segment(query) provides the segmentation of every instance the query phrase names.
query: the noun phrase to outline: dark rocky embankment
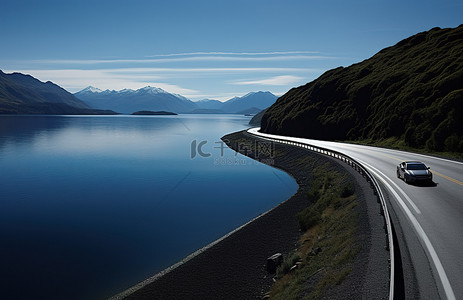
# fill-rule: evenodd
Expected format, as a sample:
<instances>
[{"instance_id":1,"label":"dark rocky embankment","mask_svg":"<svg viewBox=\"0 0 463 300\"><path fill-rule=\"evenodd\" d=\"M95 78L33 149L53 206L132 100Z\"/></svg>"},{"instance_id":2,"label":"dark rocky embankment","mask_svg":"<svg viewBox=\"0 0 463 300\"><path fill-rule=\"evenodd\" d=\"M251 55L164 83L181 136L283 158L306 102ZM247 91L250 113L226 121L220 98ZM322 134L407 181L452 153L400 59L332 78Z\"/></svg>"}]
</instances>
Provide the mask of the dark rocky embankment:
<instances>
[{"instance_id":1,"label":"dark rocky embankment","mask_svg":"<svg viewBox=\"0 0 463 300\"><path fill-rule=\"evenodd\" d=\"M266 259L277 252L285 254L292 252L298 245L301 235L296 214L311 204L307 196L313 180L311 173L318 165L343 175L355 185L357 204L354 209L358 217L354 238L356 253L354 260L349 262L349 275L339 284L328 290L325 295L333 299L360 298L386 298L388 290L388 252L384 250L385 241L382 217L378 214L379 208L372 191L364 179L346 165L342 165L330 158L297 147L279 144L275 144L273 157L264 158L266 162L291 174L297 181L299 189L292 197L209 248L163 275L147 281L143 285L116 296L115 299L123 298L128 299L258 299L264 297L274 283L273 276L266 269ZM243 131L228 135L223 138L229 146L235 149L239 142L253 142L259 139ZM255 156L255 151L245 153L251 157Z\"/></svg>"}]
</instances>

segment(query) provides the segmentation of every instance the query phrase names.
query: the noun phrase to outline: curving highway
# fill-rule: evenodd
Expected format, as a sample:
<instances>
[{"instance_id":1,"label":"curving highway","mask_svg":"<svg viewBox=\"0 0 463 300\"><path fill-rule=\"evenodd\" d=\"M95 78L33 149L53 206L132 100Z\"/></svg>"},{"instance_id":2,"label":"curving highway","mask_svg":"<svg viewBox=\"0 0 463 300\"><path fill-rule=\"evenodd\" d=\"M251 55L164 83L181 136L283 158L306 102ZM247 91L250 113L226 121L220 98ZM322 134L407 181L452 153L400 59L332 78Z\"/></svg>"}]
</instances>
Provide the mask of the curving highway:
<instances>
[{"instance_id":1,"label":"curving highway","mask_svg":"<svg viewBox=\"0 0 463 300\"><path fill-rule=\"evenodd\" d=\"M258 128L252 128L247 132L265 138L277 138L325 148L343 153L353 158L362 164L372 174L376 177L388 201L388 206L397 237L403 271L402 293L406 298L449 299L463 299L463 163L446 159L408 152L361 145L332 142L290 137L260 133ZM401 161L418 160L423 162L430 167L433 174L434 185L411 185L396 177L396 167Z\"/></svg>"}]
</instances>

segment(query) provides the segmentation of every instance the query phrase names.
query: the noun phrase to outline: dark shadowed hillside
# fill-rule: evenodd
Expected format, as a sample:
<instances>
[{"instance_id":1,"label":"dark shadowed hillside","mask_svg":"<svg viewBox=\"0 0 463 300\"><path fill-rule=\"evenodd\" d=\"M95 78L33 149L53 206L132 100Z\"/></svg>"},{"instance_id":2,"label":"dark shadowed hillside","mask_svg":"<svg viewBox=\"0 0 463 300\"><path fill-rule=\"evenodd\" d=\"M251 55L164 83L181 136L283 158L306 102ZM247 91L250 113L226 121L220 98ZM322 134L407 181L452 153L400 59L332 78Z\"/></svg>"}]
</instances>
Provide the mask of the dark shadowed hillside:
<instances>
[{"instance_id":1,"label":"dark shadowed hillside","mask_svg":"<svg viewBox=\"0 0 463 300\"><path fill-rule=\"evenodd\" d=\"M94 110L89 107L83 102L59 86L49 81L44 83L29 75L25 75L20 73L5 74L0 69L0 114L113 114L114 112L108 111Z\"/></svg>"},{"instance_id":2,"label":"dark shadowed hillside","mask_svg":"<svg viewBox=\"0 0 463 300\"><path fill-rule=\"evenodd\" d=\"M437 28L417 34L381 51L369 59L345 68L341 67L328 71L314 81L298 88L294 88L278 99L276 103L268 109L262 118L261 125L263 132L328 140L371 140L376 141L396 137L408 146L436 151L463 151L463 25L453 29L443 29Z\"/></svg>"},{"instance_id":3,"label":"dark shadowed hillside","mask_svg":"<svg viewBox=\"0 0 463 300\"><path fill-rule=\"evenodd\" d=\"M267 109L265 109L259 112L254 116L252 118L249 122L249 125L256 126L260 126L261 121L263 116Z\"/></svg>"}]
</instances>

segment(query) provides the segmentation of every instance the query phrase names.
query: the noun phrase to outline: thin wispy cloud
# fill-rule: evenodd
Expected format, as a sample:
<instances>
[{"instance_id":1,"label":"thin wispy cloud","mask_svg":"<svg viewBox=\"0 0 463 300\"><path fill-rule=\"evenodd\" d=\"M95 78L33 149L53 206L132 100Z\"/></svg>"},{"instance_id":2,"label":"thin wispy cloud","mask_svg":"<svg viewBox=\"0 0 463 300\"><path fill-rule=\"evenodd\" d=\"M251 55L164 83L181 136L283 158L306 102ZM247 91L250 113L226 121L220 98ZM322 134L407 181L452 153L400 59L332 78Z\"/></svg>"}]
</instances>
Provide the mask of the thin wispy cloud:
<instances>
[{"instance_id":1,"label":"thin wispy cloud","mask_svg":"<svg viewBox=\"0 0 463 300\"><path fill-rule=\"evenodd\" d=\"M322 69L308 68L119 68L109 69L92 69L88 70L78 69L23 69L7 70L3 70L8 73L18 72L35 76L42 78L58 78L66 80L81 78L86 78L92 81L109 77L115 80L139 80L148 81L166 79L165 74L177 74L181 77L182 73L207 74L221 74L234 73L238 74L261 73L280 73L284 72L299 73L319 73L323 71ZM282 80L288 80L291 78L300 78L295 76L283 75L285 76L277 76ZM236 84L247 84L245 82Z\"/></svg>"},{"instance_id":2,"label":"thin wispy cloud","mask_svg":"<svg viewBox=\"0 0 463 300\"><path fill-rule=\"evenodd\" d=\"M138 89L147 85L159 87L169 92L183 95L192 99L213 98L222 100L226 97L244 94L254 90L258 86L267 86L266 90L275 91L273 87L278 87L283 90L301 82L301 78L312 79L324 71L323 65L330 64L336 57L327 56L314 51L289 51L243 52L224 51L222 52L185 52L165 54L158 54L147 57L130 59L120 58L94 59L54 59L24 60L16 62L9 62L10 65L20 65L24 67L10 71L29 74L43 81L51 81L65 88L71 92L76 92L90 85L105 90Z\"/></svg>"},{"instance_id":3,"label":"thin wispy cloud","mask_svg":"<svg viewBox=\"0 0 463 300\"><path fill-rule=\"evenodd\" d=\"M123 74L119 74L110 70L89 70L67 69L65 70L55 69L53 70L5 70L5 73L18 72L31 75L43 81L51 81L73 92L77 91L87 86L94 86L101 89L118 90L126 88L133 89L138 89L149 85L158 87L172 93L186 95L195 95L199 91L189 88L185 88L175 84L163 82L165 78L161 76L153 75Z\"/></svg>"},{"instance_id":4,"label":"thin wispy cloud","mask_svg":"<svg viewBox=\"0 0 463 300\"><path fill-rule=\"evenodd\" d=\"M300 83L303 78L301 77L294 76L290 75L280 75L282 76L277 76L265 79L257 80L243 81L233 82L233 84L242 85L264 85L277 86L281 86L295 84Z\"/></svg>"},{"instance_id":5,"label":"thin wispy cloud","mask_svg":"<svg viewBox=\"0 0 463 300\"><path fill-rule=\"evenodd\" d=\"M271 72L275 73L288 72L319 73L325 70L317 68L274 68L270 67L260 68L242 68L238 67L234 68L224 68L220 67L208 68L148 68L125 68L103 69L98 69L101 71L118 73L119 72L126 74L127 73L193 73L226 73L230 72L235 73L258 72Z\"/></svg>"},{"instance_id":6,"label":"thin wispy cloud","mask_svg":"<svg viewBox=\"0 0 463 300\"><path fill-rule=\"evenodd\" d=\"M87 76L93 74L99 76L103 73L121 74L138 73L226 73L231 72L235 73L258 72L271 72L275 73L284 72L293 72L316 73L324 71L323 69L315 68L270 68L272 67L264 68L223 68L219 67L215 68L151 68L120 68L88 69L27 69L3 70L6 72L15 72L28 73L32 72L51 73L49 74L60 72L62 75L80 73Z\"/></svg>"},{"instance_id":7,"label":"thin wispy cloud","mask_svg":"<svg viewBox=\"0 0 463 300\"><path fill-rule=\"evenodd\" d=\"M197 84L191 82L190 78L204 78L204 80L218 80L225 84L239 86L253 85L289 87L293 85L300 84L303 78L313 77L322 72L322 69L308 68L240 68L235 68L115 68L93 69L89 70L83 69L28 69L2 70L7 73L18 72L31 75L43 81L51 81L65 88L71 92L76 92L90 85L106 90L138 89L149 85L158 87L172 93L179 94L192 99L214 98L220 100L226 100L235 96L243 95L254 89L235 90L232 92L219 89L212 93L203 89L197 88ZM248 80L230 80L225 78L247 77L252 74L272 74L277 76L262 79ZM304 73L304 77L294 75ZM275 93L285 93L271 89ZM276 75L284 73L292 75Z\"/></svg>"},{"instance_id":8,"label":"thin wispy cloud","mask_svg":"<svg viewBox=\"0 0 463 300\"><path fill-rule=\"evenodd\" d=\"M286 61L309 60L326 60L339 59L339 57L316 55L296 55L274 56L262 56L258 57L242 56L213 56L215 55L203 56L197 56L168 58L146 59L100 59L64 60L60 59L56 60L34 60L33 63L50 64L66 64L81 65L104 64L133 63L132 64L162 63L185 62L234 62L238 61L249 62L274 61Z\"/></svg>"},{"instance_id":9,"label":"thin wispy cloud","mask_svg":"<svg viewBox=\"0 0 463 300\"><path fill-rule=\"evenodd\" d=\"M188 98L190 98L189 97L197 99L192 101L207 99L209 99L218 100L223 102L235 97L241 97L249 93L249 91L244 91L242 92L226 92L210 94L207 93L190 95L191 96L183 95Z\"/></svg>"},{"instance_id":10,"label":"thin wispy cloud","mask_svg":"<svg viewBox=\"0 0 463 300\"><path fill-rule=\"evenodd\" d=\"M146 57L167 57L184 56L207 55L244 55L248 56L267 55L278 55L301 54L317 54L320 52L314 51L284 51L286 52L280 51L281 52L275 51L277 52L198 52L180 53L162 54L150 55Z\"/></svg>"},{"instance_id":11,"label":"thin wispy cloud","mask_svg":"<svg viewBox=\"0 0 463 300\"><path fill-rule=\"evenodd\" d=\"M192 89L187 88L183 88L179 86L174 84L162 83L153 82L151 84L166 91L173 93L183 95L187 95L184 97L192 97L199 93L199 91Z\"/></svg>"}]
</instances>

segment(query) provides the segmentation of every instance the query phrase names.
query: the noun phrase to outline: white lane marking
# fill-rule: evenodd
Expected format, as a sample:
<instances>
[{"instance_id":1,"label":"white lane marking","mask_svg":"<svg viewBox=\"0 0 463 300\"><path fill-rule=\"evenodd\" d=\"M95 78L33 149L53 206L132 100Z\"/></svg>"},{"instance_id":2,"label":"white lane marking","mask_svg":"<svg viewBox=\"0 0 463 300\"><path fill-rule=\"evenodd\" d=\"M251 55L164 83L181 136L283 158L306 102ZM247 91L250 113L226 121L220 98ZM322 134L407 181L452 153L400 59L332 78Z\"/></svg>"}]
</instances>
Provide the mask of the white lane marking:
<instances>
[{"instance_id":1,"label":"white lane marking","mask_svg":"<svg viewBox=\"0 0 463 300\"><path fill-rule=\"evenodd\" d=\"M446 159L424 155L422 154L408 152L383 148L362 145L323 141L306 139L304 138L296 138L262 133L257 131L261 128L257 127L248 129L248 132L262 137L271 138L283 139L289 141L295 141L297 142L316 146L341 152L343 148L350 151L356 151L360 150L365 151L376 152L377 155L383 155L389 157L381 152L390 153L394 155L406 155L408 156L415 155L426 157L430 159L435 159L445 161L450 163L463 164L462 162L454 161ZM442 177L453 182L463 186L463 182L445 175L438 172L433 169L432 171L437 175ZM390 157L390 158L395 160L402 161L401 159Z\"/></svg>"},{"instance_id":2,"label":"white lane marking","mask_svg":"<svg viewBox=\"0 0 463 300\"><path fill-rule=\"evenodd\" d=\"M370 165L363 162L364 166L385 184L388 188L393 194L397 201L403 209L412 224L418 235L421 239L430 256L433 263L438 273L439 278L443 286L447 299L452 300L456 299L456 298L446 273L438 256L431 242L423 229L413 214L403 200L386 180L375 171L376 170L384 176L384 174L375 168ZM248 132L266 137L273 138L278 138L280 139L284 136L278 136L274 135L264 134L256 131L261 128L253 128L248 130ZM388 179L387 175L384 177ZM291 140L290 138L286 140Z\"/></svg>"},{"instance_id":3,"label":"white lane marking","mask_svg":"<svg viewBox=\"0 0 463 300\"><path fill-rule=\"evenodd\" d=\"M407 194L394 182L385 175L382 173L381 173L384 177L388 179L401 193L407 200L409 203L413 208L417 214L421 214L421 212L419 209ZM360 163L365 164L367 164L366 163L357 159ZM257 132L253 130L252 132L251 132L251 128L249 133L254 133ZM380 172L379 169L378 172ZM263 133L258 133L261 134ZM341 148L343 148L342 146Z\"/></svg>"},{"instance_id":4,"label":"white lane marking","mask_svg":"<svg viewBox=\"0 0 463 300\"><path fill-rule=\"evenodd\" d=\"M338 144L342 144L348 146L358 147L361 148L366 147L380 150L386 152L398 153L402 155L422 156L427 158L439 160L451 163L459 164L463 165L463 162L456 161L438 157L404 151L384 148L368 146L363 145L344 143L334 142L328 142L329 143ZM282 136L269 134L258 132L260 129L260 127L253 128L249 128L248 132L258 135L273 137L277 138L297 141L305 143L310 143L311 139L301 138L295 138L286 136ZM324 141L312 140L318 142L326 142L328 141Z\"/></svg>"},{"instance_id":5,"label":"white lane marking","mask_svg":"<svg viewBox=\"0 0 463 300\"><path fill-rule=\"evenodd\" d=\"M405 197L407 201L413 208L417 214L421 214L421 212L414 202L411 199L401 188L386 175L382 172L375 168L375 170L379 173L393 185L394 185L399 192ZM358 159L355 159L363 165L367 166L373 167L365 162Z\"/></svg>"},{"instance_id":6,"label":"white lane marking","mask_svg":"<svg viewBox=\"0 0 463 300\"><path fill-rule=\"evenodd\" d=\"M391 186L387 182L379 173L381 173L379 170L368 164L364 163L364 166L385 184L389 190L393 193L398 203L399 203L411 222L416 231L418 235L421 239L427 249L433 263L436 268L439 277L443 286L447 299L451 300L456 299L455 295L452 288L446 273L440 260L431 242L423 229L413 214L403 200Z\"/></svg>"}]
</instances>

